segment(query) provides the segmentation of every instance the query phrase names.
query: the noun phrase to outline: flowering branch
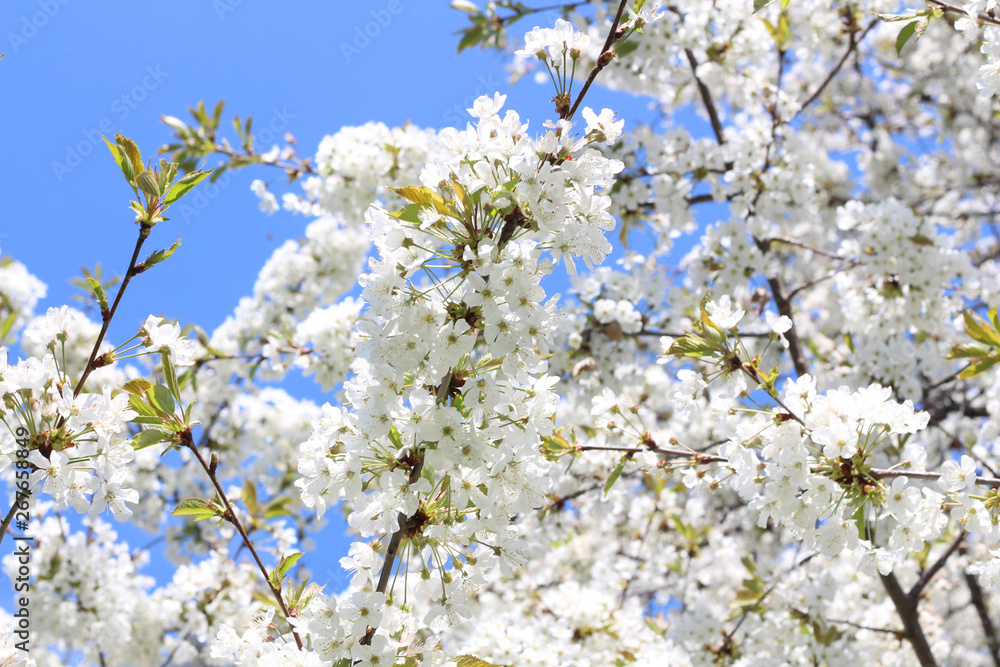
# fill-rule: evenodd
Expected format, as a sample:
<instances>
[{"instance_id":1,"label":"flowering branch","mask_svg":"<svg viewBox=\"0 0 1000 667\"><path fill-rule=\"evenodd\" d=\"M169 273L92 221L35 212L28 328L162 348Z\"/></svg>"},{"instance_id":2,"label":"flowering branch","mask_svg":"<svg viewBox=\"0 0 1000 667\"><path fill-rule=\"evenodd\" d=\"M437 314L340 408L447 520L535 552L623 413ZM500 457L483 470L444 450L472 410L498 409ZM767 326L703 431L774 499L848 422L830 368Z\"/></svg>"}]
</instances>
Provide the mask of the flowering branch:
<instances>
[{"instance_id":1,"label":"flowering branch","mask_svg":"<svg viewBox=\"0 0 1000 667\"><path fill-rule=\"evenodd\" d=\"M286 619L292 618L292 616L284 601L280 586L275 584L259 556L254 546L227 497L217 477L215 459L210 463L205 460L193 439L190 427L179 433L181 445L188 448L194 455L209 477L225 507L223 518L235 526L245 544L249 550L269 587L276 599ZM303 643L293 625L292 632L298 648L303 649Z\"/></svg>"},{"instance_id":2,"label":"flowering branch","mask_svg":"<svg viewBox=\"0 0 1000 667\"><path fill-rule=\"evenodd\" d=\"M596 77L611 61L614 57L614 52L610 50L613 44L622 36L618 34L618 27L628 0L621 1L605 42L600 52L597 62L588 77L569 111L562 117L567 120L571 120Z\"/></svg>"},{"instance_id":3,"label":"flowering branch","mask_svg":"<svg viewBox=\"0 0 1000 667\"><path fill-rule=\"evenodd\" d=\"M82 390L87 379L91 373L96 367L95 362L102 344L111 322L131 279L138 273L137 264L140 251L152 228L143 223L132 254L127 271L119 287L113 303L106 312L102 308L102 326L83 372L74 390L74 396L78 396Z\"/></svg>"},{"instance_id":4,"label":"flowering branch","mask_svg":"<svg viewBox=\"0 0 1000 667\"><path fill-rule=\"evenodd\" d=\"M950 4L941 0L926 0L929 5L936 6L947 12L961 14L968 17L968 11ZM981 13L976 13L976 19L979 23L1000 26L1000 19L990 15Z\"/></svg>"}]
</instances>

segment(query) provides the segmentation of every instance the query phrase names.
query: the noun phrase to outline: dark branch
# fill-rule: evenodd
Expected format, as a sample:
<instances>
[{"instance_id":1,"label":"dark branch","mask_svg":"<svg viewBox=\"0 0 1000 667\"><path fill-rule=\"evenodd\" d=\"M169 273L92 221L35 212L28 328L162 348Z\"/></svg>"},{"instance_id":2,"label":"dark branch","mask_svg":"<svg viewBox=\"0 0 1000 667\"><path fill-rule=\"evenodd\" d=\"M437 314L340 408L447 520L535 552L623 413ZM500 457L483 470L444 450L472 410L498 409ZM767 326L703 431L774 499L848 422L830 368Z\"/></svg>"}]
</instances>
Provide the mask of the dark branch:
<instances>
[{"instance_id":1,"label":"dark branch","mask_svg":"<svg viewBox=\"0 0 1000 667\"><path fill-rule=\"evenodd\" d=\"M721 145L725 143L725 139L723 129L719 117L711 92L701 79L697 75L696 71L698 64L694 54L690 48L686 48L685 54L691 67L693 77L696 83L703 103L708 114L717 143Z\"/></svg>"},{"instance_id":2,"label":"dark branch","mask_svg":"<svg viewBox=\"0 0 1000 667\"><path fill-rule=\"evenodd\" d=\"M919 602L903 591L894 573L879 576L904 625L904 635L911 645L922 667L937 667L937 663L934 658L926 637L920 625L917 608Z\"/></svg>"}]
</instances>

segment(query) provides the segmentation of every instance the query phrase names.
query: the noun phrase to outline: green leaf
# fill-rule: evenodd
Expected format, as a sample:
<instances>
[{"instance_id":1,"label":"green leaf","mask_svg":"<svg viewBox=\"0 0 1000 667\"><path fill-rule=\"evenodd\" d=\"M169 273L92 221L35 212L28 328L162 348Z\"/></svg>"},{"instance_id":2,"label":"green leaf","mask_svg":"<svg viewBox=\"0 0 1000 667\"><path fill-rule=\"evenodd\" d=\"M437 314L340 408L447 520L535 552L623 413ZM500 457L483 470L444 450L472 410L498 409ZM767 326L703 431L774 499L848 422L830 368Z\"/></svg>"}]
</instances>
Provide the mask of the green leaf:
<instances>
[{"instance_id":1,"label":"green leaf","mask_svg":"<svg viewBox=\"0 0 1000 667\"><path fill-rule=\"evenodd\" d=\"M164 379L171 394L179 404L181 401L180 388L175 369L170 359L169 352L161 352L161 362L164 375Z\"/></svg>"},{"instance_id":2,"label":"green leaf","mask_svg":"<svg viewBox=\"0 0 1000 667\"><path fill-rule=\"evenodd\" d=\"M195 516L197 521L209 518L217 517L221 517L223 513L219 507L214 502L196 498L189 498L180 502L172 512L174 516Z\"/></svg>"},{"instance_id":3,"label":"green leaf","mask_svg":"<svg viewBox=\"0 0 1000 667\"><path fill-rule=\"evenodd\" d=\"M715 350L714 346L702 337L690 333L680 338L675 340L667 350L667 354L678 356L702 357L711 355Z\"/></svg>"},{"instance_id":4,"label":"green leaf","mask_svg":"<svg viewBox=\"0 0 1000 667\"><path fill-rule=\"evenodd\" d=\"M288 510L286 506L294 501L293 499L288 497L279 497L272 500L267 506L263 515L265 519L270 519L282 516L290 516L292 513Z\"/></svg>"},{"instance_id":5,"label":"green leaf","mask_svg":"<svg viewBox=\"0 0 1000 667\"><path fill-rule=\"evenodd\" d=\"M406 186L401 188L389 188L394 192L407 200L417 204L421 204L433 206L437 212L454 217L459 217L454 209L448 205L440 195L433 190L425 186Z\"/></svg>"},{"instance_id":6,"label":"green leaf","mask_svg":"<svg viewBox=\"0 0 1000 667\"><path fill-rule=\"evenodd\" d=\"M255 484L251 481L248 481L244 486L242 492L242 497L244 504L251 514L258 514L258 502L256 488Z\"/></svg>"},{"instance_id":7,"label":"green leaf","mask_svg":"<svg viewBox=\"0 0 1000 667\"><path fill-rule=\"evenodd\" d=\"M126 382L122 387L125 391L134 396L141 398L143 398L148 390L153 386L153 383L143 378L136 378Z\"/></svg>"},{"instance_id":8,"label":"green leaf","mask_svg":"<svg viewBox=\"0 0 1000 667\"><path fill-rule=\"evenodd\" d=\"M610 490L621 474L626 464L631 457L631 453L627 453L623 455L613 471L605 483L603 488L605 496L606 497Z\"/></svg>"},{"instance_id":9,"label":"green leaf","mask_svg":"<svg viewBox=\"0 0 1000 667\"><path fill-rule=\"evenodd\" d=\"M398 211L388 214L393 218L416 225L422 224L419 218L419 212L429 207L421 204L407 204Z\"/></svg>"},{"instance_id":10,"label":"green leaf","mask_svg":"<svg viewBox=\"0 0 1000 667\"><path fill-rule=\"evenodd\" d=\"M967 379L981 374L999 362L1000 362L1000 359L992 358L988 358L971 364L960 372L957 377L961 379Z\"/></svg>"},{"instance_id":11,"label":"green leaf","mask_svg":"<svg viewBox=\"0 0 1000 667\"><path fill-rule=\"evenodd\" d=\"M154 416L145 416L141 415L132 419L130 423L146 425L163 425L164 419L158 415ZM130 397L130 404L133 397Z\"/></svg>"},{"instance_id":12,"label":"green leaf","mask_svg":"<svg viewBox=\"0 0 1000 667\"><path fill-rule=\"evenodd\" d=\"M160 419L156 410L142 398L130 393L129 400L129 404L130 408L141 416L147 417L156 418L156 423L162 423L162 419Z\"/></svg>"},{"instance_id":13,"label":"green leaf","mask_svg":"<svg viewBox=\"0 0 1000 667\"><path fill-rule=\"evenodd\" d=\"M131 165L134 174L137 175L143 171L144 167L140 151L134 141L118 132L115 136L116 141L124 154L128 159Z\"/></svg>"},{"instance_id":14,"label":"green leaf","mask_svg":"<svg viewBox=\"0 0 1000 667\"><path fill-rule=\"evenodd\" d=\"M457 52L460 53L464 50L474 47L482 41L485 33L485 24L479 24L461 31L464 35L458 43Z\"/></svg>"},{"instance_id":15,"label":"green leaf","mask_svg":"<svg viewBox=\"0 0 1000 667\"><path fill-rule=\"evenodd\" d=\"M164 200L164 204L168 206L177 201L186 194L205 178L210 175L213 170L206 171L198 170L187 174L178 181L165 196Z\"/></svg>"},{"instance_id":16,"label":"green leaf","mask_svg":"<svg viewBox=\"0 0 1000 667\"><path fill-rule=\"evenodd\" d=\"M457 202L461 204L463 211L466 220L471 220L473 215L473 203L464 185L452 174L451 181L452 187L455 193Z\"/></svg>"},{"instance_id":17,"label":"green leaf","mask_svg":"<svg viewBox=\"0 0 1000 667\"><path fill-rule=\"evenodd\" d=\"M193 498L188 498L179 503L172 512L173 515L181 516L199 513L203 511L208 507L209 503L203 499Z\"/></svg>"},{"instance_id":18,"label":"green leaf","mask_svg":"<svg viewBox=\"0 0 1000 667\"><path fill-rule=\"evenodd\" d=\"M181 244L181 239L179 236L178 240L167 249L154 251L144 260L137 265L137 274L147 271L157 264L164 261L174 254Z\"/></svg>"},{"instance_id":19,"label":"green leaf","mask_svg":"<svg viewBox=\"0 0 1000 667\"><path fill-rule=\"evenodd\" d=\"M754 0L754 13L758 13L757 12L773 3L776 0Z\"/></svg>"},{"instance_id":20,"label":"green leaf","mask_svg":"<svg viewBox=\"0 0 1000 667\"><path fill-rule=\"evenodd\" d=\"M87 275L86 279L97 299L102 316L107 316L109 309L108 301L102 285L99 281Z\"/></svg>"},{"instance_id":21,"label":"green leaf","mask_svg":"<svg viewBox=\"0 0 1000 667\"><path fill-rule=\"evenodd\" d=\"M160 162L160 171L159 178L157 183L158 191L161 194L169 190L176 176L178 165L175 163L169 163L161 157Z\"/></svg>"},{"instance_id":22,"label":"green leaf","mask_svg":"<svg viewBox=\"0 0 1000 667\"><path fill-rule=\"evenodd\" d=\"M0 343L5 340L12 329L13 325L17 318L17 312L15 311L7 315L0 326Z\"/></svg>"},{"instance_id":23,"label":"green leaf","mask_svg":"<svg viewBox=\"0 0 1000 667\"><path fill-rule=\"evenodd\" d=\"M989 356L991 352L990 347L975 343L954 344L952 348L945 356L946 359L975 358L984 358Z\"/></svg>"},{"instance_id":24,"label":"green leaf","mask_svg":"<svg viewBox=\"0 0 1000 667\"><path fill-rule=\"evenodd\" d=\"M1000 333L975 312L969 309L964 309L963 314L964 322L966 326L965 331L971 338L994 348L1000 347Z\"/></svg>"},{"instance_id":25,"label":"green leaf","mask_svg":"<svg viewBox=\"0 0 1000 667\"><path fill-rule=\"evenodd\" d=\"M302 556L304 552L294 552L286 556L282 556L277 568L278 576L283 577L294 565Z\"/></svg>"},{"instance_id":26,"label":"green leaf","mask_svg":"<svg viewBox=\"0 0 1000 667\"><path fill-rule=\"evenodd\" d=\"M112 144L106 137L102 137L120 168L127 181L132 185L135 178L135 172L130 161L120 147L116 144Z\"/></svg>"},{"instance_id":27,"label":"green leaf","mask_svg":"<svg viewBox=\"0 0 1000 667\"><path fill-rule=\"evenodd\" d=\"M896 44L897 55L901 57L901 52L903 48L909 40L915 34L919 21L912 21L904 26L897 37Z\"/></svg>"},{"instance_id":28,"label":"green leaf","mask_svg":"<svg viewBox=\"0 0 1000 667\"><path fill-rule=\"evenodd\" d=\"M639 41L633 38L615 45L614 50L616 56L621 57L628 55L637 49L639 45Z\"/></svg>"},{"instance_id":29,"label":"green leaf","mask_svg":"<svg viewBox=\"0 0 1000 667\"><path fill-rule=\"evenodd\" d=\"M155 385L149 395L153 406L157 409L160 414L164 416L169 416L174 414L176 406L169 389L163 385Z\"/></svg>"},{"instance_id":30,"label":"green leaf","mask_svg":"<svg viewBox=\"0 0 1000 667\"><path fill-rule=\"evenodd\" d=\"M142 431L132 438L132 447L137 451L148 447L171 439L170 435L156 429L147 429Z\"/></svg>"}]
</instances>

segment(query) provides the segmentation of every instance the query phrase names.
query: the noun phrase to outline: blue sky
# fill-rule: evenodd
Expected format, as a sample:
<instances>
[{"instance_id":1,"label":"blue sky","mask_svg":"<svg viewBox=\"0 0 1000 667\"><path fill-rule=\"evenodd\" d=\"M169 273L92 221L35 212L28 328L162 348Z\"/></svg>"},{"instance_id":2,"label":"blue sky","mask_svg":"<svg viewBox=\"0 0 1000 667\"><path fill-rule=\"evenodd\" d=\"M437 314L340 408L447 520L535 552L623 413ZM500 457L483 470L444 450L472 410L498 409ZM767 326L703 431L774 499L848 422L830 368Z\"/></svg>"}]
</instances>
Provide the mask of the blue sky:
<instances>
[{"instance_id":1,"label":"blue sky","mask_svg":"<svg viewBox=\"0 0 1000 667\"><path fill-rule=\"evenodd\" d=\"M465 124L465 110L479 94L508 92L507 107L517 109L536 132L552 116L551 89L526 79L513 88L506 83L503 55L476 50L457 55L455 31L467 25L463 14L449 8L446 1L299 2L271 3L237 0L161 3L105 1L98 6L78 0L4 0L0 7L0 85L4 92L0 106L0 251L20 261L49 286L48 296L37 310L72 302L71 278L100 261L106 273L124 273L137 233L127 204L132 195L100 137L121 132L134 139L147 157L171 138L159 115L187 116L186 108L203 99L209 105L226 99L225 128L233 114L253 115L255 131L274 128L277 142L286 131L294 135L301 155L312 155L322 136L375 119L393 127L409 121L426 128ZM269 217L260 212L249 186L254 177L281 183L282 173L260 168L235 172L208 190L195 215L179 216L156 227L146 249L165 248L181 236L183 245L173 258L132 282L109 334L111 342L128 339L150 313L213 330L230 313L240 297L250 293L260 266L285 239L300 237L308 220L282 212ZM309 562L319 582L342 586L334 571L349 542L335 516L317 542L328 563ZM588 94L589 106L613 106L627 122L656 120L644 101L596 88ZM159 548L153 548L153 564L144 571L164 583L174 569L158 561ZM317 386L295 381L290 391L322 403L325 399ZM150 537L118 523L115 527L135 546L147 543ZM534 25L552 25L557 15L541 15L513 30L518 36ZM257 146L265 150L272 143L259 136Z\"/></svg>"}]
</instances>

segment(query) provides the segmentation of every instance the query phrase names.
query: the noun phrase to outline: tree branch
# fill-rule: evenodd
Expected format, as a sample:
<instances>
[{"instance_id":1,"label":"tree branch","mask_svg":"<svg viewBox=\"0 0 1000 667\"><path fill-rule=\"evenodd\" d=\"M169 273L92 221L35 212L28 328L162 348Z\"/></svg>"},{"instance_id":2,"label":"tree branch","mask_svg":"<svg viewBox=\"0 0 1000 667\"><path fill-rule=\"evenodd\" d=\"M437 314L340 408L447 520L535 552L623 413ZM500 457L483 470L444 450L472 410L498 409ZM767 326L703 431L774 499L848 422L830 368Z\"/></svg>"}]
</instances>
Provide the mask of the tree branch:
<instances>
[{"instance_id":1,"label":"tree branch","mask_svg":"<svg viewBox=\"0 0 1000 667\"><path fill-rule=\"evenodd\" d=\"M280 587L273 584L267 569L262 562L246 531L232 507L219 481L213 466L206 462L193 440L190 428L180 434L181 444L189 449L195 456L209 477L226 508L224 519L234 525L251 553L266 582L274 595L286 620L291 617L289 610L284 602ZM303 643L293 625L291 631L300 650L304 647Z\"/></svg>"},{"instance_id":2,"label":"tree branch","mask_svg":"<svg viewBox=\"0 0 1000 667\"><path fill-rule=\"evenodd\" d=\"M94 365L105 336L119 304L130 281L138 272L136 267L140 251L152 228L141 223L141 229L125 276L119 288L115 299L107 314L102 317L103 324L84 370L74 390L74 398L79 395L88 377L94 369Z\"/></svg>"},{"instance_id":3,"label":"tree branch","mask_svg":"<svg viewBox=\"0 0 1000 667\"><path fill-rule=\"evenodd\" d=\"M995 667L1000 667L1000 641L987 609L982 589L979 584L977 576L965 570L963 576L970 593L970 601L977 613L985 635L991 658Z\"/></svg>"},{"instance_id":4,"label":"tree branch","mask_svg":"<svg viewBox=\"0 0 1000 667\"><path fill-rule=\"evenodd\" d=\"M948 12L961 14L964 16L968 16L967 11L940 0L927 0L927 4L936 6ZM977 15L977 19L980 23L984 23L997 26L1000 26L1000 20L985 14L979 13Z\"/></svg>"},{"instance_id":5,"label":"tree branch","mask_svg":"<svg viewBox=\"0 0 1000 667\"><path fill-rule=\"evenodd\" d=\"M817 99L837 75L847 60L867 34L879 23L879 19L875 19L866 27L859 37L856 37L853 28L849 34L849 46L841 58L825 79L796 112L790 120L794 120L799 115Z\"/></svg>"},{"instance_id":6,"label":"tree branch","mask_svg":"<svg viewBox=\"0 0 1000 667\"><path fill-rule=\"evenodd\" d=\"M725 143L724 131L710 90L698 76L696 72L698 65L696 58L693 52L690 48L686 48L685 53L692 70L692 75L697 86L704 106L708 114L717 143L721 145Z\"/></svg>"},{"instance_id":7,"label":"tree branch","mask_svg":"<svg viewBox=\"0 0 1000 667\"><path fill-rule=\"evenodd\" d=\"M606 65L610 63L614 56L614 52L609 50L616 40L618 27L626 5L628 0L621 0L615 17L613 21L606 40L598 57L598 60L594 67L591 71L584 85L565 118L568 120L572 119L579 106L599 72L603 70Z\"/></svg>"},{"instance_id":8,"label":"tree branch","mask_svg":"<svg viewBox=\"0 0 1000 667\"><path fill-rule=\"evenodd\" d=\"M789 344L788 349L797 374L801 376L808 374L808 366L796 329L790 300L785 291L784 285L780 277L776 275L767 279L777 309L780 315L786 316L793 323L784 336Z\"/></svg>"},{"instance_id":9,"label":"tree branch","mask_svg":"<svg viewBox=\"0 0 1000 667\"><path fill-rule=\"evenodd\" d=\"M945 564L950 557L959 549L963 540L967 532L963 529L953 541L946 551L928 568L924 570L920 577L908 593L908 596L914 600L917 600L924 589L930 581Z\"/></svg>"},{"instance_id":10,"label":"tree branch","mask_svg":"<svg viewBox=\"0 0 1000 667\"><path fill-rule=\"evenodd\" d=\"M879 576L904 625L904 635L910 643L922 667L937 667L937 663L934 658L925 635L919 622L917 607L917 599L911 597L903 591L894 573Z\"/></svg>"}]
</instances>

